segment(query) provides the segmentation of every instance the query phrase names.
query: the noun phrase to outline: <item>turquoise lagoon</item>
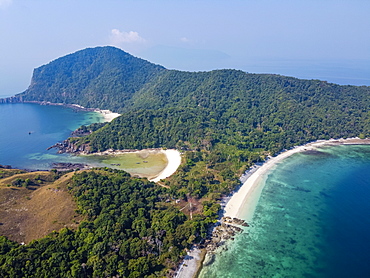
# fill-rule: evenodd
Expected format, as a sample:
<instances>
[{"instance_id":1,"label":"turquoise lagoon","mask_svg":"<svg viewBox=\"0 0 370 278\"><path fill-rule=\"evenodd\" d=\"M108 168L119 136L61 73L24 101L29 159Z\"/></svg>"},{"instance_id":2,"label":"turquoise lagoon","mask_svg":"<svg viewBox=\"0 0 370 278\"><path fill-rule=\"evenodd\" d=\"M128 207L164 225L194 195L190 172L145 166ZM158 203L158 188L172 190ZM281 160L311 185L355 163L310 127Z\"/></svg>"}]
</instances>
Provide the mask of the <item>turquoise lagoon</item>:
<instances>
[{"instance_id":1,"label":"turquoise lagoon","mask_svg":"<svg viewBox=\"0 0 370 278\"><path fill-rule=\"evenodd\" d=\"M342 277L370 277L370 145L340 145L323 147L313 151L297 153L281 161L275 168L268 172L264 187L249 227L219 250L214 263L202 269L200 277Z\"/></svg>"}]
</instances>

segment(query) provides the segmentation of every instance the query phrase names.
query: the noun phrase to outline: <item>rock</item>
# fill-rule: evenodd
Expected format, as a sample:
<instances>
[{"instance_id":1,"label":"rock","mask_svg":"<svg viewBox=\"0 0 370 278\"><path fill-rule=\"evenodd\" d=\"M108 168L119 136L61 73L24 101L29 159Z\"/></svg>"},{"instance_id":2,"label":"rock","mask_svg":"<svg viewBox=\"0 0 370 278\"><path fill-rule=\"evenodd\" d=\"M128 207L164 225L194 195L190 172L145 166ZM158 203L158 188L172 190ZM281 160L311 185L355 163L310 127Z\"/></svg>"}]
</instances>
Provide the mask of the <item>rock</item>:
<instances>
[{"instance_id":1,"label":"rock","mask_svg":"<svg viewBox=\"0 0 370 278\"><path fill-rule=\"evenodd\" d=\"M215 255L211 253L207 253L203 262L204 267L205 266L209 265L213 263L215 259Z\"/></svg>"},{"instance_id":2,"label":"rock","mask_svg":"<svg viewBox=\"0 0 370 278\"><path fill-rule=\"evenodd\" d=\"M90 153L90 147L86 144L76 145L73 143L71 143L68 139L66 140L65 140L61 143L57 143L46 149L49 150L55 148L59 149L58 152L59 153Z\"/></svg>"},{"instance_id":3,"label":"rock","mask_svg":"<svg viewBox=\"0 0 370 278\"><path fill-rule=\"evenodd\" d=\"M71 170L82 169L86 167L87 166L86 164L78 163L52 163L52 168L58 170Z\"/></svg>"}]
</instances>

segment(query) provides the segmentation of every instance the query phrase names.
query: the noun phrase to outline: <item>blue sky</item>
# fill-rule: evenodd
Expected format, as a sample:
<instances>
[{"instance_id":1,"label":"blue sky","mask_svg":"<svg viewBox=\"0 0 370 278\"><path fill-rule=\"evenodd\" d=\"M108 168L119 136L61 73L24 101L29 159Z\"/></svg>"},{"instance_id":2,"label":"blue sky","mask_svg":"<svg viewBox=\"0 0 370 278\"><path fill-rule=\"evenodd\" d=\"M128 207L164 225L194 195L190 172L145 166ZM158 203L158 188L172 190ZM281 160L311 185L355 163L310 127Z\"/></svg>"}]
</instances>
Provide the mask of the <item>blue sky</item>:
<instances>
[{"instance_id":1,"label":"blue sky","mask_svg":"<svg viewBox=\"0 0 370 278\"><path fill-rule=\"evenodd\" d=\"M0 0L0 95L11 95L25 90L29 85L33 69L57 58L84 48L105 45L114 45L136 56L164 66L171 69L198 71L226 68L240 69L247 72L274 73L310 79L321 79L341 84L370 85L370 0L294 0L222 0L151 0L108 0L104 1L90 0L65 0L61 1L41 0Z\"/></svg>"}]
</instances>

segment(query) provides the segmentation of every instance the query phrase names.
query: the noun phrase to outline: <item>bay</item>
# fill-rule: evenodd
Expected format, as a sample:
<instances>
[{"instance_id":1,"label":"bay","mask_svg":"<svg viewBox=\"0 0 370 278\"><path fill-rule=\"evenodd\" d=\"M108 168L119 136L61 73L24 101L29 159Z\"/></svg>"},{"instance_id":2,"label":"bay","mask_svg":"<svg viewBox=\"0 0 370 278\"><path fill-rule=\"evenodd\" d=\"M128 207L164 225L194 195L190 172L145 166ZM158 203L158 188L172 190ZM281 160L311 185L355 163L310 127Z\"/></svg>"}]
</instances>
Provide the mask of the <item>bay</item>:
<instances>
[{"instance_id":1,"label":"bay","mask_svg":"<svg viewBox=\"0 0 370 278\"><path fill-rule=\"evenodd\" d=\"M370 145L340 145L320 148L318 152L297 153L285 159L269 172L252 220L248 228L225 246L219 250L214 263L202 269L200 277L370 277L370 267L368 263L370 247Z\"/></svg>"},{"instance_id":2,"label":"bay","mask_svg":"<svg viewBox=\"0 0 370 278\"><path fill-rule=\"evenodd\" d=\"M53 162L83 162L81 158L72 156L67 154L57 154L55 149L45 150L49 147L68 138L71 134L71 132L81 126L104 121L103 117L98 113L94 112L78 111L61 106L42 105L26 103L16 103L14 104L0 104L0 164L5 165L10 165L14 168L28 169L32 170L43 169L50 169Z\"/></svg>"}]
</instances>

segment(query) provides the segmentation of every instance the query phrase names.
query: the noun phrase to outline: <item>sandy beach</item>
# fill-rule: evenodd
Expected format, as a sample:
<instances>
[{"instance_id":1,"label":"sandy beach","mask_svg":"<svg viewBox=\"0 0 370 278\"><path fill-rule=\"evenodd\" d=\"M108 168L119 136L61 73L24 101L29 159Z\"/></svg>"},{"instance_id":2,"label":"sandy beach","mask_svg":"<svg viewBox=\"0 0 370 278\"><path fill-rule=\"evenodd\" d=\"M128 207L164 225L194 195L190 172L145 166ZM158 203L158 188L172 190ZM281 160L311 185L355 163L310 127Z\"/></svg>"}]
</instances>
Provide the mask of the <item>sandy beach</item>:
<instances>
[{"instance_id":1,"label":"sandy beach","mask_svg":"<svg viewBox=\"0 0 370 278\"><path fill-rule=\"evenodd\" d=\"M200 268L206 252L204 249L199 249L198 247L194 246L188 252L180 266L175 277L176 278L191 278L196 277Z\"/></svg>"},{"instance_id":2,"label":"sandy beach","mask_svg":"<svg viewBox=\"0 0 370 278\"><path fill-rule=\"evenodd\" d=\"M241 218L247 221L251 221L256 206L262 191L264 185L264 181L267 177L266 173L267 173L276 166L275 165L284 159L296 153L302 152L310 150L314 150L320 146L329 145L352 144L370 144L370 140L362 140L358 138L348 138L350 139L326 140L320 140L285 151L275 157L271 157L249 176L237 192L235 192L227 203L224 210L224 216ZM241 216L242 211L244 212L242 217ZM248 211L247 215L244 211Z\"/></svg>"},{"instance_id":3,"label":"sandy beach","mask_svg":"<svg viewBox=\"0 0 370 278\"><path fill-rule=\"evenodd\" d=\"M97 152L93 154L96 155L118 155L128 153L134 153L151 152L156 153L161 152L165 154L166 155L167 163L166 167L157 175L152 178L148 179L153 182L158 182L162 179L164 179L170 176L176 172L181 163L181 154L178 150L172 149L155 149L133 150L128 149L124 150L118 150L108 149L108 150L101 152Z\"/></svg>"},{"instance_id":4,"label":"sandy beach","mask_svg":"<svg viewBox=\"0 0 370 278\"><path fill-rule=\"evenodd\" d=\"M322 146L329 145L354 144L370 144L370 139L348 138L350 139L326 140L321 140L309 143L283 152L275 157L271 157L264 163L260 165L255 165L250 169L240 178L245 183L230 197L225 197L223 202L227 202L224 208L224 212L223 216L228 216L234 218L243 218L247 222L251 220L256 206L264 186L263 179L266 179L268 171L272 170L276 164L282 161L286 158L296 153L312 150ZM178 271L176 278L187 278L196 277L197 274L201 267L202 259L205 255L199 256L201 250L193 248L185 258ZM242 217L241 217L241 213L247 210L249 211L246 216L244 212Z\"/></svg>"},{"instance_id":5,"label":"sandy beach","mask_svg":"<svg viewBox=\"0 0 370 278\"><path fill-rule=\"evenodd\" d=\"M112 112L109 110L102 110L99 109L95 110L95 111L101 114L104 118L105 122L110 122L114 119L120 116L120 115L121 114Z\"/></svg>"},{"instance_id":6,"label":"sandy beach","mask_svg":"<svg viewBox=\"0 0 370 278\"><path fill-rule=\"evenodd\" d=\"M161 151L165 153L168 162L164 170L156 177L152 179L150 179L150 181L157 182L170 176L176 172L181 163L181 156L180 152L174 149L169 149Z\"/></svg>"},{"instance_id":7,"label":"sandy beach","mask_svg":"<svg viewBox=\"0 0 370 278\"><path fill-rule=\"evenodd\" d=\"M90 111L96 112L101 114L106 122L110 122L115 118L119 117L122 114L112 112L109 110L103 110L96 108L86 108L80 105L76 104L55 103L53 103L45 101L25 101L25 103L36 103L41 105L45 105L62 106L69 107L75 109L75 110Z\"/></svg>"}]
</instances>

